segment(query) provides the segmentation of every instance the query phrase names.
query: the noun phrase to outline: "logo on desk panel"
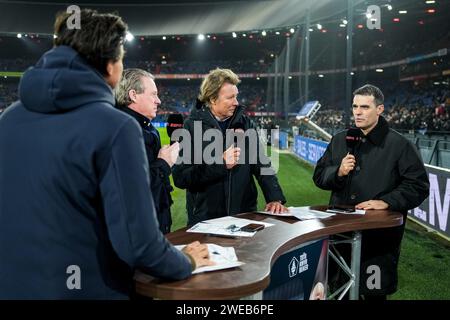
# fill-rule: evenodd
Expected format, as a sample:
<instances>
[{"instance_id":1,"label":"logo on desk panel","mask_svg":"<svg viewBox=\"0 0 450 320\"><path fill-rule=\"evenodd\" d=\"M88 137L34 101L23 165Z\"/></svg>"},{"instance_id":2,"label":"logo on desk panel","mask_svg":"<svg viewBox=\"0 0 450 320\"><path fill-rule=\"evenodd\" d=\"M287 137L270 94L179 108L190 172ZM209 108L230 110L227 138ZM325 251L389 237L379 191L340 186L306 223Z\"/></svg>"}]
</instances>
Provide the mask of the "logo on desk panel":
<instances>
[{"instance_id":1,"label":"logo on desk panel","mask_svg":"<svg viewBox=\"0 0 450 320\"><path fill-rule=\"evenodd\" d=\"M291 278L297 275L299 262L297 258L295 257L293 257L290 262L289 265L289 277L291 277Z\"/></svg>"},{"instance_id":2,"label":"logo on desk panel","mask_svg":"<svg viewBox=\"0 0 450 320\"><path fill-rule=\"evenodd\" d=\"M298 259L294 256L291 260L289 264L289 277L293 277L299 274L308 270L308 262L307 255L306 253L302 253Z\"/></svg>"}]
</instances>

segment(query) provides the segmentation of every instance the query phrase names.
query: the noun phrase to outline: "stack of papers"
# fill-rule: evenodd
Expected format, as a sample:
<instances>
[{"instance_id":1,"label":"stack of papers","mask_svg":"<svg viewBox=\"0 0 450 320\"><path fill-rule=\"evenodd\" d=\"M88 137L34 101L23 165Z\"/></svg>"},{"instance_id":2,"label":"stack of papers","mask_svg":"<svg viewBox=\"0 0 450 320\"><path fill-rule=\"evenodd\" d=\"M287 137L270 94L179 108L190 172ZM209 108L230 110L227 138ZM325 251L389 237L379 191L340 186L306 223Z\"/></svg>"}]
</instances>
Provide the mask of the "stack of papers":
<instances>
[{"instance_id":1,"label":"stack of papers","mask_svg":"<svg viewBox=\"0 0 450 320\"><path fill-rule=\"evenodd\" d=\"M218 235L234 237L250 237L254 236L257 232L250 232L240 231L240 228L248 224L253 223L261 224L267 227L273 226L273 224L265 222L239 218L228 216L226 217L202 221L191 227L187 232L201 233L205 233L214 235Z\"/></svg>"},{"instance_id":2,"label":"stack of papers","mask_svg":"<svg viewBox=\"0 0 450 320\"><path fill-rule=\"evenodd\" d=\"M234 247L224 247L214 244L207 243L210 259L216 263L212 266L207 266L196 268L191 274L196 274L210 271L226 269L235 267L243 265L245 263L238 261L235 251ZM182 250L186 245L179 245L175 246L178 250Z\"/></svg>"}]
</instances>

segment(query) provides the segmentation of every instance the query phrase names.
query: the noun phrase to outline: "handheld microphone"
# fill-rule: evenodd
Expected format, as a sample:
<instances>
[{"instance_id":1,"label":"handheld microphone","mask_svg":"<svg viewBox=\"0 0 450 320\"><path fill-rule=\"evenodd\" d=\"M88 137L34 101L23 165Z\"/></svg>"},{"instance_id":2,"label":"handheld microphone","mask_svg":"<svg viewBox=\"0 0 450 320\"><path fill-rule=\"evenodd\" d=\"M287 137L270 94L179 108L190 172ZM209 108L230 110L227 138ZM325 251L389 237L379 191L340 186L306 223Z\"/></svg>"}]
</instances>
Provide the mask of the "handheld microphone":
<instances>
[{"instance_id":1,"label":"handheld microphone","mask_svg":"<svg viewBox=\"0 0 450 320\"><path fill-rule=\"evenodd\" d=\"M356 157L355 154L356 148L359 144L362 138L361 135L361 130L358 128L350 128L347 130L346 139L347 151ZM349 197L350 187L353 176L354 171L352 170L349 174L348 178L346 182L345 195L346 202L348 205L349 201Z\"/></svg>"},{"instance_id":2,"label":"handheld microphone","mask_svg":"<svg viewBox=\"0 0 450 320\"><path fill-rule=\"evenodd\" d=\"M241 123L235 123L229 128L234 130L234 141L233 141L235 146L238 146L238 142L241 142L238 140L243 140L243 139L245 132L245 128L243 124Z\"/></svg>"},{"instance_id":3,"label":"handheld microphone","mask_svg":"<svg viewBox=\"0 0 450 320\"><path fill-rule=\"evenodd\" d=\"M347 149L350 154L355 155L355 150L362 138L361 135L361 130L358 128L351 128L347 130L346 139L346 141Z\"/></svg>"},{"instance_id":4,"label":"handheld microphone","mask_svg":"<svg viewBox=\"0 0 450 320\"><path fill-rule=\"evenodd\" d=\"M166 129L170 140L170 144L172 144L177 141L172 141L172 136L173 132L177 129L183 128L183 124L184 122L183 117L181 114L177 113L173 114L170 114L167 119L167 125Z\"/></svg>"}]
</instances>

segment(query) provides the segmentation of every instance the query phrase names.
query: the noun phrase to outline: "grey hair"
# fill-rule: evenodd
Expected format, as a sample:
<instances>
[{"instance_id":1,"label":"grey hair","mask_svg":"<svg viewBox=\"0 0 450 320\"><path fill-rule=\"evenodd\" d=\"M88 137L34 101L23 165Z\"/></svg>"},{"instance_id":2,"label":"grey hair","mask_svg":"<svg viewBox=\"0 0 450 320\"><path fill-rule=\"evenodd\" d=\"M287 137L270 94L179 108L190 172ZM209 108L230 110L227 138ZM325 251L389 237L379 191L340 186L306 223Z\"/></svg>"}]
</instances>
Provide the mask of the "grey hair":
<instances>
[{"instance_id":1,"label":"grey hair","mask_svg":"<svg viewBox=\"0 0 450 320\"><path fill-rule=\"evenodd\" d=\"M156 78L152 74L144 70L136 68L131 68L123 71L122 77L120 83L116 86L115 91L115 96L117 101L119 105L124 105L128 106L133 102L129 96L129 91L134 90L138 93L143 93L145 89L142 83L142 78L147 77L153 80Z\"/></svg>"}]
</instances>

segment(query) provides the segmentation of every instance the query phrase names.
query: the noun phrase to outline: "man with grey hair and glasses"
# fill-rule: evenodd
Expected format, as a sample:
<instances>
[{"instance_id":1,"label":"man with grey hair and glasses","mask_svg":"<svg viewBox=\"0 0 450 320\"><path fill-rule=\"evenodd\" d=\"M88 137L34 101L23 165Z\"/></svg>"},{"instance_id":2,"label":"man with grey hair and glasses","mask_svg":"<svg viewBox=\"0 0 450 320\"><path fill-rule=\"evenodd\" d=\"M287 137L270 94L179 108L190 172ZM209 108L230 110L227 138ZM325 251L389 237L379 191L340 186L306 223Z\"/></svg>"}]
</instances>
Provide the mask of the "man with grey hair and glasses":
<instances>
[{"instance_id":1,"label":"man with grey hair and glasses","mask_svg":"<svg viewBox=\"0 0 450 320\"><path fill-rule=\"evenodd\" d=\"M170 207L173 202L170 193L173 189L170 183L169 177L171 173L171 169L176 161L179 151L179 144L175 143L170 146L165 146L161 147L161 143L159 133L154 127L151 122L156 116L157 110L161 102L158 96L158 92L153 75L146 71L141 69L125 69L120 82L116 88L115 93L118 108L129 115L136 119L142 129L149 168L151 187L160 229L164 234L169 233L172 222Z\"/></svg>"}]
</instances>

